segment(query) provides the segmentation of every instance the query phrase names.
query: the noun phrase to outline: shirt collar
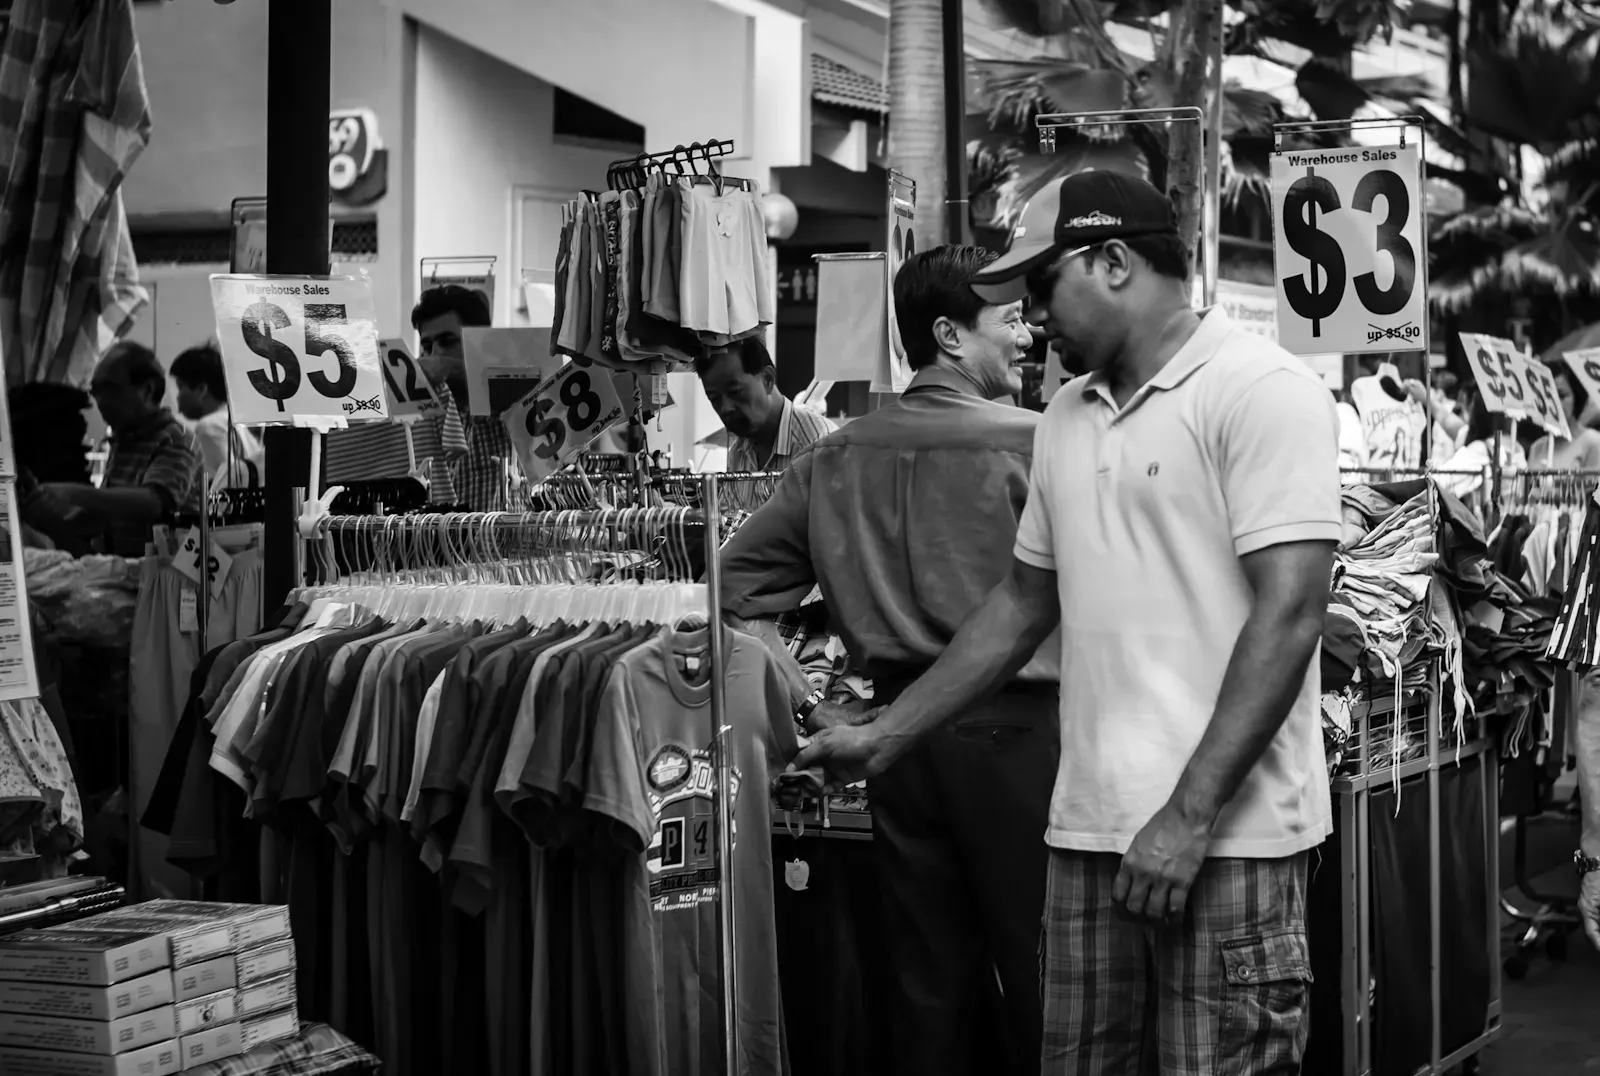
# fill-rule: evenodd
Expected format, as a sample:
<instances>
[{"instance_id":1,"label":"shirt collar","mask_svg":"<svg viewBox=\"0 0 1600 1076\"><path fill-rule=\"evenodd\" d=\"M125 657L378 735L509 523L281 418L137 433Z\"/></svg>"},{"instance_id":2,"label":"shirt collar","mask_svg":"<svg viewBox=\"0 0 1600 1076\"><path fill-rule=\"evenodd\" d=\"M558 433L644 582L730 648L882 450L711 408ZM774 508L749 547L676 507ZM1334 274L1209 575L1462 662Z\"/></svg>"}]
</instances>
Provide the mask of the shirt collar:
<instances>
[{"instance_id":1,"label":"shirt collar","mask_svg":"<svg viewBox=\"0 0 1600 1076\"><path fill-rule=\"evenodd\" d=\"M779 428L772 452L772 457L787 457L791 455L791 441L790 428L793 416L793 405L787 397L782 397L782 410Z\"/></svg>"},{"instance_id":2,"label":"shirt collar","mask_svg":"<svg viewBox=\"0 0 1600 1076\"><path fill-rule=\"evenodd\" d=\"M163 407L142 421L123 431L113 431L113 440L142 440L163 432L176 422L170 410Z\"/></svg>"},{"instance_id":3,"label":"shirt collar","mask_svg":"<svg viewBox=\"0 0 1600 1076\"><path fill-rule=\"evenodd\" d=\"M910 392L920 389L943 389L973 396L981 395L976 385L961 372L937 365L925 367L915 373L905 392Z\"/></svg>"},{"instance_id":4,"label":"shirt collar","mask_svg":"<svg viewBox=\"0 0 1600 1076\"><path fill-rule=\"evenodd\" d=\"M1130 399L1128 408L1153 391L1169 391L1179 386L1214 356L1236 326L1224 308L1218 305L1198 310L1202 320L1195 331L1155 376ZM1085 378L1081 391L1085 397L1101 396L1110 400L1104 370L1096 370Z\"/></svg>"}]
</instances>

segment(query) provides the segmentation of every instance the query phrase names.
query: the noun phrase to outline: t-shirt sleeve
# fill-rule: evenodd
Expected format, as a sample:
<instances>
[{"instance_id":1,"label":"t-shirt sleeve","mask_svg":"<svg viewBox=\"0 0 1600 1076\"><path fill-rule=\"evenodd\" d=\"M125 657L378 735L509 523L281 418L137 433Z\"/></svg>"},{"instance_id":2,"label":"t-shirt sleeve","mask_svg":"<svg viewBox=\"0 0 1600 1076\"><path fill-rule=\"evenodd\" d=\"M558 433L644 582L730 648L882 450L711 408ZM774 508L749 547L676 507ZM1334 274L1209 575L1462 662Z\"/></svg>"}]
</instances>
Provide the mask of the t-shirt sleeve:
<instances>
[{"instance_id":1,"label":"t-shirt sleeve","mask_svg":"<svg viewBox=\"0 0 1600 1076\"><path fill-rule=\"evenodd\" d=\"M1236 553L1241 557L1274 545L1303 541L1340 541L1342 531L1338 457L1338 423L1333 397L1313 374L1282 368L1261 377L1245 388L1223 410L1216 458Z\"/></svg>"},{"instance_id":2,"label":"t-shirt sleeve","mask_svg":"<svg viewBox=\"0 0 1600 1076\"><path fill-rule=\"evenodd\" d=\"M752 659L763 664L765 705L768 728L766 739L769 775L781 773L789 762L799 751L790 686L774 657L755 639L740 641Z\"/></svg>"},{"instance_id":3,"label":"t-shirt sleeve","mask_svg":"<svg viewBox=\"0 0 1600 1076\"><path fill-rule=\"evenodd\" d=\"M153 452L142 478L142 485L152 490L161 498L165 510L169 512L183 509L195 499L203 468L199 451L193 439L187 434L168 438Z\"/></svg>"},{"instance_id":4,"label":"t-shirt sleeve","mask_svg":"<svg viewBox=\"0 0 1600 1076\"><path fill-rule=\"evenodd\" d=\"M1015 558L1029 566L1053 572L1056 566L1049 486L1051 453L1049 431L1053 423L1049 410L1035 429L1026 503L1019 523L1014 550Z\"/></svg>"},{"instance_id":5,"label":"t-shirt sleeve","mask_svg":"<svg viewBox=\"0 0 1600 1076\"><path fill-rule=\"evenodd\" d=\"M632 851L642 853L650 844L656 828L655 816L644 792L637 732L641 716L626 662L616 662L608 675L601 696L587 768L584 810L602 815L619 823L634 845Z\"/></svg>"}]
</instances>

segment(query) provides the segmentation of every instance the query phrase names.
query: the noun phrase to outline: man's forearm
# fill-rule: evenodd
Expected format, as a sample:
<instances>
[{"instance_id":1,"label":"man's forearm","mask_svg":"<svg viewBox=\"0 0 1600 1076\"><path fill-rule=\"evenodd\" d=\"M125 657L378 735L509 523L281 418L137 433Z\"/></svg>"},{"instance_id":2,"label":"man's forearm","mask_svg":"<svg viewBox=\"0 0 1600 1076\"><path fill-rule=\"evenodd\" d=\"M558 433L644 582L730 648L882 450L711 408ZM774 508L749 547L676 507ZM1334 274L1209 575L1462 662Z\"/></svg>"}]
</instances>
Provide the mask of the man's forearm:
<instances>
[{"instance_id":1,"label":"man's forearm","mask_svg":"<svg viewBox=\"0 0 1600 1076\"><path fill-rule=\"evenodd\" d=\"M1323 629L1322 611L1281 614L1259 609L1248 618L1239 635L1226 670L1213 717L1184 770L1172 795L1172 805L1187 819L1209 827L1233 798L1284 722L1302 685L1305 672Z\"/></svg>"},{"instance_id":2,"label":"man's forearm","mask_svg":"<svg viewBox=\"0 0 1600 1076\"><path fill-rule=\"evenodd\" d=\"M133 487L110 489L98 489L91 487L84 487L73 495L72 501L87 511L105 519L123 519L137 521L154 521L160 518L165 509L161 497L148 487Z\"/></svg>"},{"instance_id":3,"label":"man's forearm","mask_svg":"<svg viewBox=\"0 0 1600 1076\"><path fill-rule=\"evenodd\" d=\"M1576 747L1581 807L1583 813L1581 846L1586 855L1600 857L1600 671L1590 671L1579 679L1574 736Z\"/></svg>"},{"instance_id":4,"label":"man's forearm","mask_svg":"<svg viewBox=\"0 0 1600 1076\"><path fill-rule=\"evenodd\" d=\"M902 755L915 741L1009 682L1034 654L1060 620L1058 600L1054 584L1029 585L1019 580L1015 571L991 591L987 598L964 622L958 633L929 671L907 688L875 721L894 756Z\"/></svg>"}]
</instances>

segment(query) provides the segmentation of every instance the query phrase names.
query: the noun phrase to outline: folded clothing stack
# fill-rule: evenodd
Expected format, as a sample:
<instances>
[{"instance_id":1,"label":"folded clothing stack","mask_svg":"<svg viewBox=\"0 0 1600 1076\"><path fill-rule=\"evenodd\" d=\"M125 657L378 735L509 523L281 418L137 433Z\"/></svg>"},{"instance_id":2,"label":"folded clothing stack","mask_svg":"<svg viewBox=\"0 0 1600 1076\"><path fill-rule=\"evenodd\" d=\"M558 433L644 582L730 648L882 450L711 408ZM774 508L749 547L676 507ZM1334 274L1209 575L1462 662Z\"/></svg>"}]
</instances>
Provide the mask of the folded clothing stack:
<instances>
[{"instance_id":1,"label":"folded clothing stack","mask_svg":"<svg viewBox=\"0 0 1600 1076\"><path fill-rule=\"evenodd\" d=\"M299 1033L295 979L296 958L286 907L159 900L127 906L59 927L16 933L0 939L0 1071L12 1076L160 1076L239 1054L257 1045Z\"/></svg>"}]
</instances>

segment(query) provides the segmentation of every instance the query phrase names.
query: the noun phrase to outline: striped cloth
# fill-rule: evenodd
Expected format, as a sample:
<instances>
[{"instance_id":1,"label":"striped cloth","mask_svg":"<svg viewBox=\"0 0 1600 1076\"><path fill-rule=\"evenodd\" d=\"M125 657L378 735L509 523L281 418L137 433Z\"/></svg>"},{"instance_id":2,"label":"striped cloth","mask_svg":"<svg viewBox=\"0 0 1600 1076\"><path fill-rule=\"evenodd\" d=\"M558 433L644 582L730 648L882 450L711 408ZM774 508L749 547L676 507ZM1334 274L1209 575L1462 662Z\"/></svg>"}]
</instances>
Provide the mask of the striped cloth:
<instances>
[{"instance_id":1,"label":"striped cloth","mask_svg":"<svg viewBox=\"0 0 1600 1076\"><path fill-rule=\"evenodd\" d=\"M131 242L118 188L149 140L151 119L130 0L93 0L75 5L43 0L13 0L0 54L0 311L0 347L4 351L8 384L36 381L86 381L99 354L102 322L114 337L126 331L149 297L136 281Z\"/></svg>"},{"instance_id":2,"label":"striped cloth","mask_svg":"<svg viewBox=\"0 0 1600 1076\"><path fill-rule=\"evenodd\" d=\"M383 1068L378 1058L326 1024L318 1023L303 1023L297 1036L261 1044L236 1056L204 1064L189 1070L186 1076L354 1076L359 1073L377 1073Z\"/></svg>"},{"instance_id":3,"label":"striped cloth","mask_svg":"<svg viewBox=\"0 0 1600 1076\"><path fill-rule=\"evenodd\" d=\"M324 449L324 484L342 484L408 477L413 460L429 481L430 504L461 504L473 511L504 511L508 508L507 481L520 473L508 434L498 418L462 414L449 406L441 417L422 419L408 427L396 422L370 423L328 433Z\"/></svg>"},{"instance_id":4,"label":"striped cloth","mask_svg":"<svg viewBox=\"0 0 1600 1076\"><path fill-rule=\"evenodd\" d=\"M765 460L760 459L755 445L749 440L730 435L727 453L727 470L736 472L784 471L795 455L836 428L827 418L807 408L795 406L785 397L780 428L771 456Z\"/></svg>"},{"instance_id":5,"label":"striped cloth","mask_svg":"<svg viewBox=\"0 0 1600 1076\"><path fill-rule=\"evenodd\" d=\"M1546 656L1551 660L1578 671L1600 666L1600 590L1597 586L1600 581L1600 505L1591 497L1566 583L1562 607L1551 634Z\"/></svg>"}]
</instances>

